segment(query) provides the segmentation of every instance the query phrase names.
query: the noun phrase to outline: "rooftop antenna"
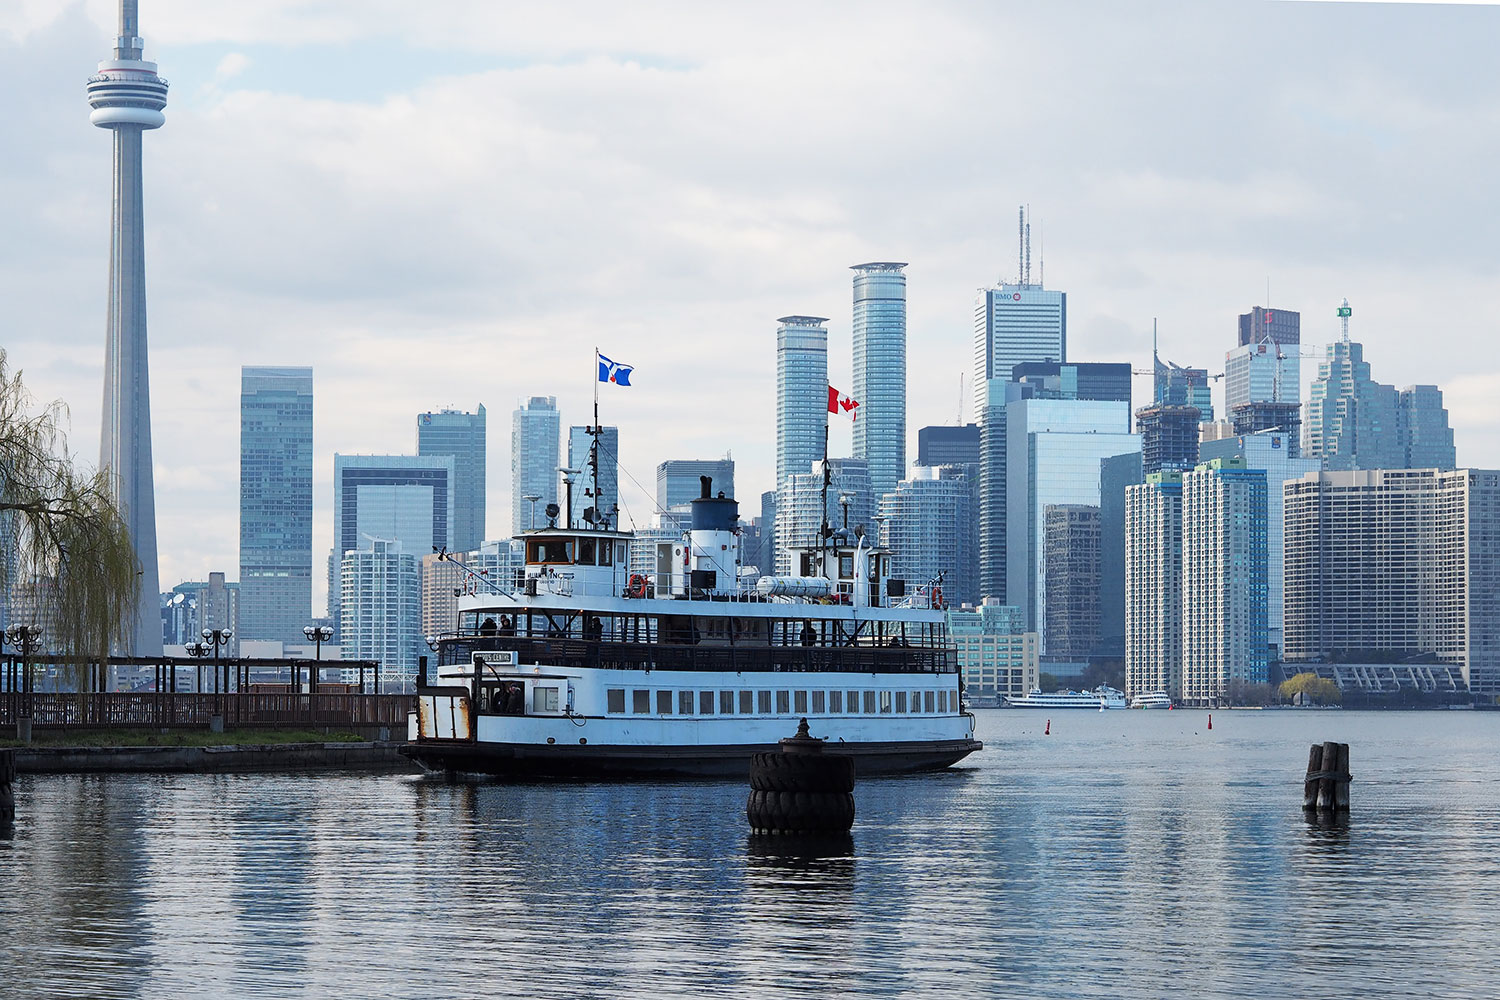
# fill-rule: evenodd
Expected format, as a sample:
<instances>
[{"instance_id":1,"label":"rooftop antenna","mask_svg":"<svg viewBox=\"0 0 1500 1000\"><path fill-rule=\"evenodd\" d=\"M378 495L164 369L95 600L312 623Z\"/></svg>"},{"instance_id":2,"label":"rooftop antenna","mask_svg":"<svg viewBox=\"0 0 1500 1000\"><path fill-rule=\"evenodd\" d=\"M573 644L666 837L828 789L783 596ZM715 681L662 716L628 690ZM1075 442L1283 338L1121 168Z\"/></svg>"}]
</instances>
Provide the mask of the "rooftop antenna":
<instances>
[{"instance_id":1,"label":"rooftop antenna","mask_svg":"<svg viewBox=\"0 0 1500 1000\"><path fill-rule=\"evenodd\" d=\"M1352 311L1348 303L1347 296L1342 301L1337 313L1341 321L1342 335L1342 340L1345 344L1349 342L1349 324Z\"/></svg>"},{"instance_id":2,"label":"rooftop antenna","mask_svg":"<svg viewBox=\"0 0 1500 1000\"><path fill-rule=\"evenodd\" d=\"M1024 285L1025 232L1025 206L1018 206L1018 285Z\"/></svg>"},{"instance_id":3,"label":"rooftop antenna","mask_svg":"<svg viewBox=\"0 0 1500 1000\"><path fill-rule=\"evenodd\" d=\"M1038 230L1038 287L1044 287L1044 228L1039 223Z\"/></svg>"},{"instance_id":4,"label":"rooftop antenna","mask_svg":"<svg viewBox=\"0 0 1500 1000\"><path fill-rule=\"evenodd\" d=\"M965 373L961 371L959 375L958 405L956 413L956 425L962 426L963 422L963 408L965 395L964 391L965 385Z\"/></svg>"},{"instance_id":5,"label":"rooftop antenna","mask_svg":"<svg viewBox=\"0 0 1500 1000\"><path fill-rule=\"evenodd\" d=\"M1268 274L1266 281L1266 308L1270 309L1271 303L1271 280Z\"/></svg>"},{"instance_id":6,"label":"rooftop antenna","mask_svg":"<svg viewBox=\"0 0 1500 1000\"><path fill-rule=\"evenodd\" d=\"M1028 219L1025 224L1023 232L1024 244L1024 277L1023 284L1029 287L1031 283L1031 246L1029 214L1029 206L1027 206L1027 213Z\"/></svg>"}]
</instances>

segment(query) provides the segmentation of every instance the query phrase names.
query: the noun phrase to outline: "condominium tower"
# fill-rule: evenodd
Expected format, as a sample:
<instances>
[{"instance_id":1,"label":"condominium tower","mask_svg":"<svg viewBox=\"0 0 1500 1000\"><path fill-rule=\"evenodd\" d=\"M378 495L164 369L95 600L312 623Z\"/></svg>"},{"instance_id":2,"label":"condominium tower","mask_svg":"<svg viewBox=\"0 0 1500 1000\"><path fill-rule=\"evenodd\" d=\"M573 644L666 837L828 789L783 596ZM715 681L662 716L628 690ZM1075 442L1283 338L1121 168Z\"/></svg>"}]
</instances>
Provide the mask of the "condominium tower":
<instances>
[{"instance_id":1,"label":"condominium tower","mask_svg":"<svg viewBox=\"0 0 1500 1000\"><path fill-rule=\"evenodd\" d=\"M777 363L776 404L776 484L778 491L788 475L809 473L813 463L824 458L828 412L828 358L826 318L794 315L779 318L776 336Z\"/></svg>"},{"instance_id":2,"label":"condominium tower","mask_svg":"<svg viewBox=\"0 0 1500 1000\"><path fill-rule=\"evenodd\" d=\"M481 404L471 413L449 408L417 415L417 455L422 456L451 456L454 460L454 521L452 527L452 547L459 552L477 549L486 535L486 485L487 465L486 408Z\"/></svg>"},{"instance_id":3,"label":"condominium tower","mask_svg":"<svg viewBox=\"0 0 1500 1000\"><path fill-rule=\"evenodd\" d=\"M300 642L311 612L313 472L313 370L309 367L247 367L242 367L240 466L239 608L238 634L243 638Z\"/></svg>"},{"instance_id":4,"label":"condominium tower","mask_svg":"<svg viewBox=\"0 0 1500 1000\"><path fill-rule=\"evenodd\" d=\"M547 523L545 511L549 504L559 503L559 456L561 425L555 397L534 396L513 412L512 443L511 531L513 535L534 527L544 527Z\"/></svg>"},{"instance_id":5,"label":"condominium tower","mask_svg":"<svg viewBox=\"0 0 1500 1000\"><path fill-rule=\"evenodd\" d=\"M905 263L873 262L853 266L853 396L860 404L853 430L853 457L867 461L874 497L890 492L906 473L907 338L906 288Z\"/></svg>"},{"instance_id":6,"label":"condominium tower","mask_svg":"<svg viewBox=\"0 0 1500 1000\"><path fill-rule=\"evenodd\" d=\"M955 605L977 602L977 582L973 579L972 534L969 529L973 520L971 482L962 468L950 466L918 467L879 500L879 544L891 551L890 576L906 581L908 589L940 585L945 602Z\"/></svg>"},{"instance_id":7,"label":"condominium tower","mask_svg":"<svg viewBox=\"0 0 1500 1000\"><path fill-rule=\"evenodd\" d=\"M113 138L113 188L106 343L99 468L108 474L111 491L127 528L139 567L136 613L127 624L124 652L141 657L162 654L151 432L145 291L142 132L163 126L168 83L156 74L156 64L144 60L136 0L120 0L119 26L112 58L99 63L98 73L87 80L91 124L111 131Z\"/></svg>"},{"instance_id":8,"label":"condominium tower","mask_svg":"<svg viewBox=\"0 0 1500 1000\"><path fill-rule=\"evenodd\" d=\"M1128 695L1162 692L1179 698L1182 688L1182 472L1173 470L1149 474L1143 483L1125 487L1125 686Z\"/></svg>"},{"instance_id":9,"label":"condominium tower","mask_svg":"<svg viewBox=\"0 0 1500 1000\"><path fill-rule=\"evenodd\" d=\"M710 476L714 492L723 491L727 497L735 497L734 460L727 458L713 460L668 460L660 463L656 470L656 503L659 510L666 511L675 506L689 503L700 496L701 476Z\"/></svg>"}]
</instances>

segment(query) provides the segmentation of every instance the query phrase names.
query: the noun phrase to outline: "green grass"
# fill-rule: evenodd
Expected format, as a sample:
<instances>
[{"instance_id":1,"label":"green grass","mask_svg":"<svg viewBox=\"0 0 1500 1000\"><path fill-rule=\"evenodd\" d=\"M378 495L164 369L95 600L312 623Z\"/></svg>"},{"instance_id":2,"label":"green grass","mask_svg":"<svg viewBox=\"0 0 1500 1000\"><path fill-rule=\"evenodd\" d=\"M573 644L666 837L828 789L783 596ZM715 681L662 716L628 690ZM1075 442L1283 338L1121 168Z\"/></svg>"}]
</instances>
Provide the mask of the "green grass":
<instances>
[{"instance_id":1,"label":"green grass","mask_svg":"<svg viewBox=\"0 0 1500 1000\"><path fill-rule=\"evenodd\" d=\"M213 733L205 729L153 729L33 730L32 747L194 747L307 743L358 742L366 738L350 732L326 732L315 730L244 729ZM0 747L16 747L26 745L15 741L13 730L0 739Z\"/></svg>"}]
</instances>

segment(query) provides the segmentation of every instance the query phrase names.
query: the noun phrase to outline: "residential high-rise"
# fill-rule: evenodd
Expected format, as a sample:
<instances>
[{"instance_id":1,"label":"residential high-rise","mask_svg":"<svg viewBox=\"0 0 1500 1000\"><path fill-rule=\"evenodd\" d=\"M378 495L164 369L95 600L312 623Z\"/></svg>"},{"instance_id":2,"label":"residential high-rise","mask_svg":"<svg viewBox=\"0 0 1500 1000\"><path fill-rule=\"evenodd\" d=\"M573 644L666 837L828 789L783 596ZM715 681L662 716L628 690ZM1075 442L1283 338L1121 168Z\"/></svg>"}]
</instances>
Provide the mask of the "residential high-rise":
<instances>
[{"instance_id":1,"label":"residential high-rise","mask_svg":"<svg viewBox=\"0 0 1500 1000\"><path fill-rule=\"evenodd\" d=\"M574 486L573 515L575 523L586 523L589 509L595 509L595 524L617 526L619 509L618 468L619 431L615 426L601 426L599 431L598 452L598 486L594 484L591 455L594 439L587 426L571 426L568 437L568 467L579 470Z\"/></svg>"},{"instance_id":2,"label":"residential high-rise","mask_svg":"<svg viewBox=\"0 0 1500 1000\"><path fill-rule=\"evenodd\" d=\"M1006 697L1022 698L1039 684L1039 661L1036 634L1018 630L1011 607L985 604L972 610L950 609L946 615L950 636L965 689L972 701L979 706L998 707Z\"/></svg>"},{"instance_id":3,"label":"residential high-rise","mask_svg":"<svg viewBox=\"0 0 1500 1000\"><path fill-rule=\"evenodd\" d=\"M1487 699L1500 695L1500 522L1500 470L1347 470L1312 473L1285 483L1284 658L1291 663L1319 660L1373 663L1413 660L1424 656L1460 667L1471 691Z\"/></svg>"},{"instance_id":4,"label":"residential high-rise","mask_svg":"<svg viewBox=\"0 0 1500 1000\"><path fill-rule=\"evenodd\" d=\"M893 490L906 473L907 339L905 263L873 262L853 266L853 397L860 405L853 429L853 457L867 461L874 498Z\"/></svg>"},{"instance_id":5,"label":"residential high-rise","mask_svg":"<svg viewBox=\"0 0 1500 1000\"><path fill-rule=\"evenodd\" d=\"M1129 485L1125 490L1125 689L1129 696L1161 692L1180 699L1182 688L1182 569L1183 557L1182 472L1173 470L1149 474L1144 483Z\"/></svg>"},{"instance_id":6,"label":"residential high-rise","mask_svg":"<svg viewBox=\"0 0 1500 1000\"><path fill-rule=\"evenodd\" d=\"M835 530L862 528L872 537L874 527L872 497L867 464L860 459L836 458L829 461L830 482L826 491L826 508L822 503L824 484L822 472L814 470L786 477L777 492L775 515L776 575L800 574L789 548L815 545L824 520Z\"/></svg>"},{"instance_id":7,"label":"residential high-rise","mask_svg":"<svg viewBox=\"0 0 1500 1000\"><path fill-rule=\"evenodd\" d=\"M406 551L400 541L366 537L361 547L345 552L341 559L340 644L343 659L375 660L381 663L381 684L387 690L412 691L419 657L426 648L421 627L421 575L416 554Z\"/></svg>"},{"instance_id":8,"label":"residential high-rise","mask_svg":"<svg viewBox=\"0 0 1500 1000\"><path fill-rule=\"evenodd\" d=\"M1278 656L1282 648L1283 594L1283 483L1320 470L1319 460L1298 457L1295 434L1287 431L1266 431L1203 443L1199 452L1204 462L1214 459L1240 459L1248 469L1264 471L1267 482L1267 615L1268 643Z\"/></svg>"},{"instance_id":9,"label":"residential high-rise","mask_svg":"<svg viewBox=\"0 0 1500 1000\"><path fill-rule=\"evenodd\" d=\"M1265 472L1249 469L1239 459L1214 459L1182 476L1182 700L1185 704L1207 706L1241 700L1246 686L1268 682L1267 599L1267 488Z\"/></svg>"},{"instance_id":10,"label":"residential high-rise","mask_svg":"<svg viewBox=\"0 0 1500 1000\"><path fill-rule=\"evenodd\" d=\"M512 468L511 533L516 535L532 527L544 527L547 523L545 509L550 504L559 503L559 456L561 424L555 397L535 396L513 412L511 464ZM527 500L528 495L539 498L535 502Z\"/></svg>"},{"instance_id":11,"label":"residential high-rise","mask_svg":"<svg viewBox=\"0 0 1500 1000\"><path fill-rule=\"evenodd\" d=\"M723 491L727 497L735 498L734 461L727 457L715 460L669 460L659 463L656 470L656 504L659 510L665 511L682 504L686 504L699 497L701 485L700 477L705 475L711 477L714 492Z\"/></svg>"},{"instance_id":12,"label":"residential high-rise","mask_svg":"<svg viewBox=\"0 0 1500 1000\"><path fill-rule=\"evenodd\" d=\"M788 475L808 473L813 463L824 458L828 412L828 362L826 318L794 315L782 317L777 321L776 467L777 489Z\"/></svg>"},{"instance_id":13,"label":"residential high-rise","mask_svg":"<svg viewBox=\"0 0 1500 1000\"><path fill-rule=\"evenodd\" d=\"M515 572L525 564L508 541L486 542L476 551L448 553L445 559L437 553L426 553L421 558L421 632L423 636L451 634L458 626L458 600L465 594L507 592L515 588Z\"/></svg>"},{"instance_id":14,"label":"residential high-rise","mask_svg":"<svg viewBox=\"0 0 1500 1000\"><path fill-rule=\"evenodd\" d=\"M1100 489L1101 578L1099 590L1100 612L1100 642L1095 655L1121 661L1125 655L1126 491L1129 486L1144 483L1142 456L1140 452L1129 452L1101 460Z\"/></svg>"},{"instance_id":15,"label":"residential high-rise","mask_svg":"<svg viewBox=\"0 0 1500 1000\"><path fill-rule=\"evenodd\" d=\"M142 159L142 132L163 126L168 83L156 74L156 64L144 60L136 0L120 0L118 33L112 58L99 64L98 73L88 79L91 124L113 132L113 189L108 307L99 468L109 474L111 488L139 562L139 592L133 621L127 622L125 653L150 657L162 653L151 433L145 288Z\"/></svg>"},{"instance_id":16,"label":"residential high-rise","mask_svg":"<svg viewBox=\"0 0 1500 1000\"><path fill-rule=\"evenodd\" d=\"M1268 431L1284 432L1291 457L1301 457L1301 404L1294 402L1276 402L1267 400L1238 404L1231 413L1233 436L1256 434ZM1224 439L1205 435L1203 441Z\"/></svg>"},{"instance_id":17,"label":"residential high-rise","mask_svg":"<svg viewBox=\"0 0 1500 1000\"><path fill-rule=\"evenodd\" d=\"M417 414L417 456L451 456L454 460L454 520L451 533L453 548L459 552L477 549L486 536L486 514L487 438L485 407L480 403L473 414L450 408Z\"/></svg>"},{"instance_id":18,"label":"residential high-rise","mask_svg":"<svg viewBox=\"0 0 1500 1000\"><path fill-rule=\"evenodd\" d=\"M312 612L313 370L309 367L246 367L242 368L240 467L240 532L239 545L240 623L235 629L241 638L300 642Z\"/></svg>"},{"instance_id":19,"label":"residential high-rise","mask_svg":"<svg viewBox=\"0 0 1500 1000\"><path fill-rule=\"evenodd\" d=\"M879 542L891 552L890 577L905 580L909 593L919 587L940 585L946 603L954 605L977 602L977 582L973 579L972 534L969 529L973 519L971 482L962 467L947 466L931 467L915 466L909 476L879 500Z\"/></svg>"},{"instance_id":20,"label":"residential high-rise","mask_svg":"<svg viewBox=\"0 0 1500 1000\"><path fill-rule=\"evenodd\" d=\"M1046 589L1045 609L1049 656L1060 660L1083 661L1097 652L1100 637L1101 527L1099 506L1072 504L1049 504L1044 508L1043 547L1044 577Z\"/></svg>"},{"instance_id":21,"label":"residential high-rise","mask_svg":"<svg viewBox=\"0 0 1500 1000\"><path fill-rule=\"evenodd\" d=\"M964 425L934 425L918 429L918 444L917 465L927 467L946 465L960 466L972 464L977 466L980 462L981 432L977 422Z\"/></svg>"},{"instance_id":22,"label":"residential high-rise","mask_svg":"<svg viewBox=\"0 0 1500 1000\"><path fill-rule=\"evenodd\" d=\"M975 303L974 324L974 412L977 419L989 401L987 382L992 379L1010 379L1015 365L1030 362L1067 362L1067 301L1065 293L1029 283L1003 284L979 290Z\"/></svg>"},{"instance_id":23,"label":"residential high-rise","mask_svg":"<svg viewBox=\"0 0 1500 1000\"><path fill-rule=\"evenodd\" d=\"M1101 463L1104 458L1140 450L1140 436L1129 432L1130 409L1128 401L1025 397L1007 403L1008 456L1007 575L1006 602L1023 608L1028 629L1039 632L1041 653L1050 655L1046 626L1046 594L1044 550L1045 507L1050 504L1099 504Z\"/></svg>"},{"instance_id":24,"label":"residential high-rise","mask_svg":"<svg viewBox=\"0 0 1500 1000\"><path fill-rule=\"evenodd\" d=\"M1253 307L1250 313L1239 315L1237 347L1225 354L1225 414L1232 414L1236 407L1247 403L1267 401L1297 403L1300 399L1300 313L1290 310Z\"/></svg>"}]
</instances>

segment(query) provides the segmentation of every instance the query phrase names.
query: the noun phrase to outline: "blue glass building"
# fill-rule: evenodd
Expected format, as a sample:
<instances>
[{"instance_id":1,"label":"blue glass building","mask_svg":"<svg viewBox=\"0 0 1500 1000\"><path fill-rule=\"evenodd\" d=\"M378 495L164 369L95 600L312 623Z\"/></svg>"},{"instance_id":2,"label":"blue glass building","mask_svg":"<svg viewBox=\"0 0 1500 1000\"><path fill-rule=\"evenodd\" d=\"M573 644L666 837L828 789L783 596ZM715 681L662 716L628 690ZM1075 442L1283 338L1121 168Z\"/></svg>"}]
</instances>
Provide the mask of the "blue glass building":
<instances>
[{"instance_id":1,"label":"blue glass building","mask_svg":"<svg viewBox=\"0 0 1500 1000\"><path fill-rule=\"evenodd\" d=\"M421 413L417 417L417 455L422 456L451 456L454 460L454 521L452 527L452 548L456 551L476 551L486 537L486 409L482 404L472 413L446 408L436 412Z\"/></svg>"},{"instance_id":2,"label":"blue glass building","mask_svg":"<svg viewBox=\"0 0 1500 1000\"><path fill-rule=\"evenodd\" d=\"M794 315L777 320L776 481L778 490L789 475L810 473L813 462L823 459L827 423L828 375L826 318Z\"/></svg>"},{"instance_id":3,"label":"blue glass building","mask_svg":"<svg viewBox=\"0 0 1500 1000\"><path fill-rule=\"evenodd\" d=\"M309 367L247 367L242 368L240 485L240 635L244 638L300 642L311 613L313 413L313 370Z\"/></svg>"},{"instance_id":4,"label":"blue glass building","mask_svg":"<svg viewBox=\"0 0 1500 1000\"><path fill-rule=\"evenodd\" d=\"M853 397L860 404L853 431L853 456L868 463L872 492L876 499L893 490L906 473L906 277L903 271L906 263L872 262L853 266Z\"/></svg>"}]
</instances>

